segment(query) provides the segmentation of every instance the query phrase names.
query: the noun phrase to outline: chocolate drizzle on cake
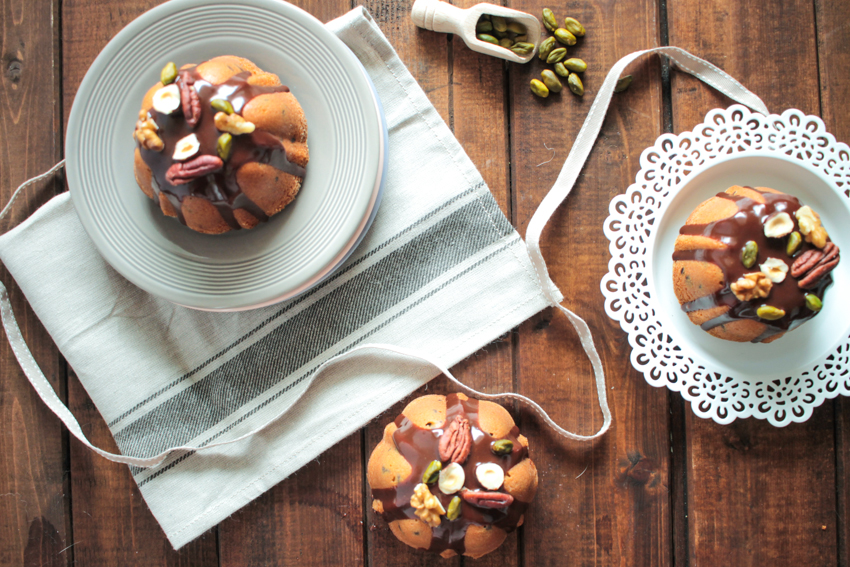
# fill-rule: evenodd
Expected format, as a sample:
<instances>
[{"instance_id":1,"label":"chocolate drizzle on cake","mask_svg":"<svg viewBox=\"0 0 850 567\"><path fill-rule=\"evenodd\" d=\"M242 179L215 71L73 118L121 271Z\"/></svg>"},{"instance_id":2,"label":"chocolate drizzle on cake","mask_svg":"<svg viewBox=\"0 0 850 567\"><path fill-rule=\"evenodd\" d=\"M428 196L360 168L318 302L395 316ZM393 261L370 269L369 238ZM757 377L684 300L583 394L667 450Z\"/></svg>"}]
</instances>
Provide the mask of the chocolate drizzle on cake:
<instances>
[{"instance_id":1,"label":"chocolate drizzle on cake","mask_svg":"<svg viewBox=\"0 0 850 567\"><path fill-rule=\"evenodd\" d=\"M812 244L804 242L791 258L786 252L787 237L769 239L764 232L764 221L776 213L786 212L794 219L794 214L801 206L799 200L789 195L766 192L756 190L764 196L765 203L760 203L748 197L719 193L717 197L735 202L739 210L732 217L705 224L684 225L679 231L681 235L705 236L723 243L725 247L716 249L681 250L673 253L673 261L694 261L711 262L723 271L725 284L720 291L681 305L683 311L690 312L722 306L729 307L726 312L702 324L701 328L706 331L737 320L748 319L757 320L766 326L765 331L751 342L761 342L777 334L792 330L817 314L806 306L805 295L810 292L822 300L824 292L833 281L830 275L825 276L811 290L800 289L795 278L788 273L782 282L773 284L769 297L740 302L729 287L745 274L758 271L760 265L770 258L780 259L790 266L795 258L808 250L816 249ZM753 267L745 268L741 260L741 250L748 241L754 241L758 246L758 259ZM759 318L756 313L761 305L769 305L785 311L785 316L773 322Z\"/></svg>"},{"instance_id":2,"label":"chocolate drizzle on cake","mask_svg":"<svg viewBox=\"0 0 850 567\"><path fill-rule=\"evenodd\" d=\"M444 432L443 428L428 429L417 426L402 414L395 421L398 428L393 434L394 445L411 466L412 473L394 488L372 490L373 497L381 501L384 509L383 516L387 522L404 519L418 519L410 502L415 486L420 483L425 469L434 460L439 460L439 440ZM471 399L462 400L454 393L446 397L446 419L444 425L451 423L457 415L463 415L469 420L473 439L469 456L462 465L465 473L465 489L488 491L480 484L475 473L477 466L486 463L496 463L506 472L527 457L527 449L518 441L519 429L515 426L506 437L495 438L480 428L478 416L479 401ZM459 518L450 521L444 514L438 527L432 528L432 538L429 550L438 553L450 549L461 555L465 552L464 538L470 525L486 527L496 526L508 532L514 530L529 505L514 499L512 504L503 508L493 509L481 508L463 501ZM495 455L491 450L491 443L499 439L510 439L513 443L513 452L504 456ZM429 487L446 510L455 494L446 495L434 484Z\"/></svg>"},{"instance_id":3,"label":"chocolate drizzle on cake","mask_svg":"<svg viewBox=\"0 0 850 567\"><path fill-rule=\"evenodd\" d=\"M154 192L165 196L174 208L180 221L185 224L182 208L183 200L189 196L201 197L214 205L231 229L241 228L233 213L234 209L244 209L262 222L269 218L264 211L244 194L237 182L236 171L249 161L266 164L297 177L304 177L305 169L290 161L280 140L269 133L257 130L250 134L233 136L231 152L222 169L180 185L172 185L166 179L166 172L176 161L172 157L178 141L194 133L201 144L197 155L217 155L217 141L221 133L214 124L215 111L209 106L212 99L228 100L236 113L241 113L245 105L258 95L290 91L286 86L264 86L252 85L247 82L252 73L243 72L233 76L222 84L214 85L204 80L194 66L179 71L177 82L188 84L197 92L201 105L200 119L195 126L188 125L180 109L166 115L151 108L149 113L159 128L157 133L164 143L164 151L158 152L139 147L142 158L151 170Z\"/></svg>"}]
</instances>

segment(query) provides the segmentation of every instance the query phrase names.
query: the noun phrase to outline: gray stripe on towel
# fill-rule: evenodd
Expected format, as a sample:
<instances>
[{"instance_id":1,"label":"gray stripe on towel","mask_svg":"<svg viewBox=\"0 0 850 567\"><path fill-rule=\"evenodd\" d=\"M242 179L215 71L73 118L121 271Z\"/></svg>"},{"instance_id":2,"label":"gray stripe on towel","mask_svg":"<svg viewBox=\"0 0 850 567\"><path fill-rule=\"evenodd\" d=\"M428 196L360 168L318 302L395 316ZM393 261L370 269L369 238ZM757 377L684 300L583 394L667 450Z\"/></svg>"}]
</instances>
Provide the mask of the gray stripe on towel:
<instances>
[{"instance_id":1,"label":"gray stripe on towel","mask_svg":"<svg viewBox=\"0 0 850 567\"><path fill-rule=\"evenodd\" d=\"M508 240L505 245L492 252L436 288L409 305L376 328L371 330L353 343L337 352L333 356L346 352L364 341L384 327L444 289L448 287L476 268L503 253L521 239L517 236ZM289 384L283 389L247 412L232 424L201 442L198 446L203 447L208 445L249 417L264 408L270 403L296 386L315 372L319 366L318 364ZM138 486L142 487L196 454L196 451L189 451L138 482ZM131 475L136 476L148 470L130 466Z\"/></svg>"},{"instance_id":2,"label":"gray stripe on towel","mask_svg":"<svg viewBox=\"0 0 850 567\"><path fill-rule=\"evenodd\" d=\"M473 201L462 207L327 295L200 380L140 417L115 434L116 441L124 454L151 456L173 446L184 444L211 428L321 354L388 309L401 303L413 293L477 252L510 234L513 230L491 197Z\"/></svg>"}]
</instances>

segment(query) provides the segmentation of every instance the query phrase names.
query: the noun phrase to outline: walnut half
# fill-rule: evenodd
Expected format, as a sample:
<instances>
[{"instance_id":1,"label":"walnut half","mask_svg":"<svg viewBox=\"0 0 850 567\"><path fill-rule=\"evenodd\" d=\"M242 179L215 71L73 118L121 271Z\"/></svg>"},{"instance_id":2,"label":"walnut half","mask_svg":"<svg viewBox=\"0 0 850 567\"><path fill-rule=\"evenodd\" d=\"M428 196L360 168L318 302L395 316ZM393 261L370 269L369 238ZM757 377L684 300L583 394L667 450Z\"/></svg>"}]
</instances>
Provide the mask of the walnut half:
<instances>
[{"instance_id":1,"label":"walnut half","mask_svg":"<svg viewBox=\"0 0 850 567\"><path fill-rule=\"evenodd\" d=\"M431 527L436 527L440 525L441 521L440 516L446 514L445 510L438 499L431 493L427 485L420 483L414 487L414 493L411 497L410 502L411 506L415 509L415 514L423 521Z\"/></svg>"},{"instance_id":2,"label":"walnut half","mask_svg":"<svg viewBox=\"0 0 850 567\"><path fill-rule=\"evenodd\" d=\"M761 272L747 273L729 286L734 294L740 301L749 301L756 298L767 298L772 288L773 283L765 273Z\"/></svg>"}]
</instances>

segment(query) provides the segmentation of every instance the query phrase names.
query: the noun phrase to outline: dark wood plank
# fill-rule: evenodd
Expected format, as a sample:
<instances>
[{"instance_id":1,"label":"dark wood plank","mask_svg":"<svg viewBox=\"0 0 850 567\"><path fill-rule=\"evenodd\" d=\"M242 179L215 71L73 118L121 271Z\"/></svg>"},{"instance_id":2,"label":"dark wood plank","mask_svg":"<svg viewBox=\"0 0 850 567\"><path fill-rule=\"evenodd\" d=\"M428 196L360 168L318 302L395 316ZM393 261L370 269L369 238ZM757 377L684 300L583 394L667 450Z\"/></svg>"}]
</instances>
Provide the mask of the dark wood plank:
<instances>
[{"instance_id":1,"label":"dark wood plank","mask_svg":"<svg viewBox=\"0 0 850 567\"><path fill-rule=\"evenodd\" d=\"M819 73L821 114L827 129L841 142L850 144L850 117L846 111L846 101L850 99L850 83L846 79L850 74L850 28L846 24L850 16L850 5L844 2L815 1L818 48L818 67ZM850 510L850 400L844 396L835 402L836 414L836 477L838 545L838 564L844 566L850 565L850 519L846 516Z\"/></svg>"},{"instance_id":2,"label":"dark wood plank","mask_svg":"<svg viewBox=\"0 0 850 567\"><path fill-rule=\"evenodd\" d=\"M64 477L67 440L60 423L40 399L21 371L3 332L0 341L0 421L5 425L0 440L0 565L65 565L73 562L73 550L68 549L70 537L70 502ZM58 102L60 94L58 36L58 2L51 0L27 2L6 0L0 3L0 26L2 30L2 107L0 111L0 201L4 207L18 185L52 167L61 157L61 138L55 126L61 118ZM61 398L65 397L64 367L55 347L8 272L0 267L0 277L9 290L14 312L26 340L37 362ZM61 184L48 181L27 190L0 227L5 232L18 224L54 195Z\"/></svg>"},{"instance_id":3,"label":"dark wood plank","mask_svg":"<svg viewBox=\"0 0 850 567\"><path fill-rule=\"evenodd\" d=\"M84 565L217 565L216 534L211 532L177 552L173 550L143 500L126 466L110 462L92 453L80 444L71 442L71 479L73 499L74 550L77 561ZM77 89L86 71L105 44L130 21L160 2L156 0L131 0L98 3L70 0L63 3L63 84L65 124ZM72 374L69 380L69 406L94 444L112 451L117 449L106 425L78 380Z\"/></svg>"},{"instance_id":4,"label":"dark wood plank","mask_svg":"<svg viewBox=\"0 0 850 567\"><path fill-rule=\"evenodd\" d=\"M690 562L695 565L762 565L775 559L787 564L836 565L834 422L831 403L816 410L808 422L779 429L759 420L739 421L730 426L720 426L686 412L688 448L688 517L691 547ZM812 114L818 114L818 71L812 3L801 1L777 1L747 3L719 0L708 4L694 0L688 0L668 5L670 43L682 47L717 64L763 98L770 110L777 113L791 106ZM686 75L674 72L672 80L674 130L688 130L701 121L710 108L729 105L729 101ZM786 88L776 79L789 69L795 69L797 83L811 88ZM789 42L784 31L787 21L794 21L794 41Z\"/></svg>"},{"instance_id":5,"label":"dark wood plank","mask_svg":"<svg viewBox=\"0 0 850 567\"><path fill-rule=\"evenodd\" d=\"M525 527L524 558L526 565L562 565L567 557L571 564L670 565L671 557L669 495L667 485L670 452L666 392L650 387L629 365L629 347L622 330L604 314L599 281L607 271L608 243L601 229L612 197L627 190L639 168L639 153L663 131L658 64L643 62L630 71L636 77L629 91L615 97L598 141L570 197L552 219L540 242L552 277L566 296L565 305L587 320L604 363L615 427L602 439L591 444L560 441L531 416L523 421L541 474L539 494ZM570 15L583 23L588 33L568 54L586 60L590 69L584 74L585 96L578 99L567 90L544 100L534 99L527 84L546 67L538 60L511 69L511 127L513 186L517 224L522 235L534 211L555 180L608 69L621 57L636 50L658 45L657 6L653 1L572 4L567 8L530 0L513 0L508 5L540 16L543 7L550 6L560 21ZM590 434L602 425L591 368L573 329L564 316L550 309L520 327L517 367L520 392L540 402L560 424L572 431Z\"/></svg>"}]
</instances>

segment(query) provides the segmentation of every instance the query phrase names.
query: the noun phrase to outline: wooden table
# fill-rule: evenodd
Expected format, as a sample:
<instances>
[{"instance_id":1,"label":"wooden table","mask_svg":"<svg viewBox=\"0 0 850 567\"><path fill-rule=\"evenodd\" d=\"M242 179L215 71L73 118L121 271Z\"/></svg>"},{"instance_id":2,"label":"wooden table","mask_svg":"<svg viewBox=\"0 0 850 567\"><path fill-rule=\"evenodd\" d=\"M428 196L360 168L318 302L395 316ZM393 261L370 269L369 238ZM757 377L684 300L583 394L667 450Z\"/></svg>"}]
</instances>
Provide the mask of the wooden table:
<instances>
[{"instance_id":1,"label":"wooden table","mask_svg":"<svg viewBox=\"0 0 850 567\"><path fill-rule=\"evenodd\" d=\"M595 335L609 384L615 426L603 439L590 445L559 441L526 412L517 414L540 472L540 491L523 527L483 560L441 560L398 543L371 510L363 467L386 422L404 406L398 405L184 549L173 551L146 506L126 468L97 457L68 435L27 384L5 340L0 343L0 565L376 565L718 565L849 565L850 400L824 403L808 422L779 429L751 418L723 426L697 418L678 394L650 387L629 363L630 350L623 331L604 314L599 284L609 257L602 227L611 197L623 193L639 169L638 155L662 133L690 130L710 109L731 103L688 75L668 71L657 58L633 67L634 82L626 95L615 97L602 133L572 195L544 233L543 246L552 276L564 292L567 304L587 320ZM589 62L584 99L565 93L543 101L532 96L527 85L541 64L514 65L473 53L458 38L416 29L409 18L411 1L369 0L366 5L482 173L503 210L522 235L538 203L554 181L607 70L619 57L636 50L666 44L680 46L717 64L762 97L773 112L792 107L821 116L837 139L850 142L850 2L812 0L618 0L550 5L560 16L574 15L589 33L573 54ZM63 132L76 90L93 59L115 33L158 0L4 0L2 6L2 109L0 113L0 185L4 204L20 182L48 169L63 156ZM567 320L549 309L457 367L457 374L473 387L517 391L540 401L566 428L590 434L601 425L589 365ZM38 362L96 445L116 449L105 424L6 271L2 271L20 324ZM65 186L58 183L29 190L1 230L18 223ZM353 0L302 0L295 2L326 22L355 6ZM536 0L507 0L509 6L539 15L545 4ZM449 390L440 378L429 385L429 392Z\"/></svg>"}]
</instances>

